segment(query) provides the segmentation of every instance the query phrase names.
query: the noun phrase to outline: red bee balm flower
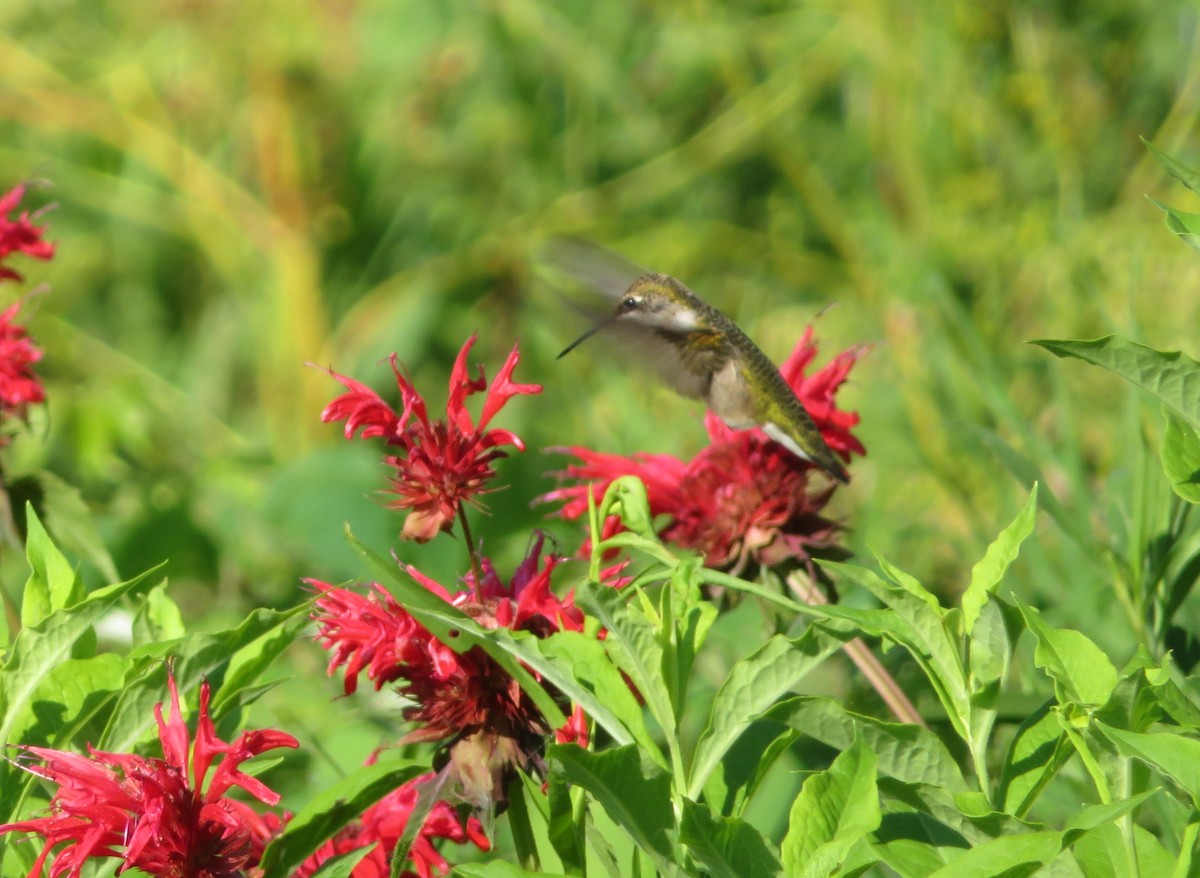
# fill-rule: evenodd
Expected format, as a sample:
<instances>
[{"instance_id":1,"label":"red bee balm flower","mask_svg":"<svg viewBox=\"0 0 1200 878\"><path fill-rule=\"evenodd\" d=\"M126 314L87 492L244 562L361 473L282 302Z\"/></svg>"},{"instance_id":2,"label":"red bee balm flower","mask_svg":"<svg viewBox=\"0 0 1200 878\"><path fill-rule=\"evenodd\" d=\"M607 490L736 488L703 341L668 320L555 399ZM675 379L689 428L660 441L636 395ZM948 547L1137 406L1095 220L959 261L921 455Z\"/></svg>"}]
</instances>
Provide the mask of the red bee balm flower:
<instances>
[{"instance_id":1,"label":"red bee balm flower","mask_svg":"<svg viewBox=\"0 0 1200 878\"><path fill-rule=\"evenodd\" d=\"M17 302L0 313L0 416L21 418L25 416L28 405L42 402L45 398L44 388L31 367L42 358L42 351L33 344L24 326L14 322L21 303ZM0 438L0 445L4 442L4 438Z\"/></svg>"},{"instance_id":2,"label":"red bee balm flower","mask_svg":"<svg viewBox=\"0 0 1200 878\"><path fill-rule=\"evenodd\" d=\"M55 846L65 842L50 866L50 878L66 874L78 878L90 857L110 857L124 860L117 873L133 868L159 878L236 878L257 865L267 842L282 826L274 814L260 815L245 803L224 796L235 785L266 804L276 805L280 797L262 783L238 770L242 761L273 748L298 746L295 737L273 730L243 732L233 744L218 740L209 712L210 688L206 680L201 684L198 725L194 743L190 744L173 675L168 674L172 717L164 721L161 702L154 708L164 759L99 751L89 747L89 756L32 746L21 749L42 762L25 769L60 786L50 804L51 815L0 826L0 832L31 832L43 835L47 841L29 876L37 878ZM214 757L223 757L204 786Z\"/></svg>"},{"instance_id":3,"label":"red bee balm flower","mask_svg":"<svg viewBox=\"0 0 1200 878\"><path fill-rule=\"evenodd\" d=\"M46 227L33 225L27 212L23 212L16 220L8 218L8 214L17 208L26 191L24 185L18 185L0 197L0 280L10 279L19 281L23 279L21 274L3 263L8 256L14 253L21 253L36 259L48 260L54 255L54 244L42 239Z\"/></svg>"},{"instance_id":4,"label":"red bee balm flower","mask_svg":"<svg viewBox=\"0 0 1200 878\"><path fill-rule=\"evenodd\" d=\"M403 681L398 692L415 703L403 715L419 726L404 737L406 741L452 741L450 762L464 797L477 804L502 794L502 776L513 763L526 766L552 729L518 684L478 647L459 654L438 640L378 583L367 596L310 579L322 593L317 600L318 641L332 653L328 672L345 665L343 683L346 694L356 691L358 676L364 669L377 690L394 681ZM542 538L538 538L508 584L502 582L487 559L482 559L483 581L475 584L472 573L465 578L470 589L453 595L410 565L405 571L422 585L488 628L504 627L545 637L559 630L582 631L583 616L570 595L560 600L548 589L552 571L562 559L554 554L541 558ZM579 717L566 733L575 739L584 734Z\"/></svg>"},{"instance_id":5,"label":"red bee balm flower","mask_svg":"<svg viewBox=\"0 0 1200 878\"><path fill-rule=\"evenodd\" d=\"M404 833L411 813L416 804L421 785L432 780L435 776L431 773L409 781L364 811L361 817L324 844L292 874L292 878L306 878L315 873L325 861L335 856L368 847L373 848L355 867L351 873L352 878L387 878L390 874L393 851ZM479 820L472 816L464 823L446 801L439 801L432 808L409 850L408 857L416 871L404 870L400 875L406 878L415 874L423 878L448 874L451 865L433 846L434 839L447 839L459 844L470 841L482 851L490 851L490 842Z\"/></svg>"},{"instance_id":6,"label":"red bee balm flower","mask_svg":"<svg viewBox=\"0 0 1200 878\"><path fill-rule=\"evenodd\" d=\"M402 399L403 410L398 414L368 387L337 373L330 373L350 391L333 400L322 413L322 422L346 420L345 435L350 439L361 429L362 438L379 437L402 453L384 458L397 471L392 481L393 508L410 509L401 535L423 543L442 531L449 531L461 505L489 491L485 483L494 476L493 462L508 455L499 446L510 445L524 451L522 440L510 431L486 427L512 395L541 393L540 385L513 383L510 377L520 357L515 346L489 387L481 366L476 380L469 377L466 358L476 339L474 335L461 348L451 373L446 421L430 421L423 398L400 372L395 354L390 358ZM464 404L467 396L487 390L478 423L473 421Z\"/></svg>"},{"instance_id":7,"label":"red bee balm flower","mask_svg":"<svg viewBox=\"0 0 1200 878\"><path fill-rule=\"evenodd\" d=\"M661 530L662 539L704 553L707 566L740 569L749 559L770 567L790 558L806 561L811 550L833 545L840 527L820 514L836 486L809 484L814 467L768 438L761 428L735 432L709 411L704 421L711 443L689 462L664 454L637 454L627 457L576 447L566 449L582 462L568 466L559 478L580 482L545 494L541 501L562 501L561 516L573 520L586 515L589 490L598 502L612 481L624 475L635 475L645 482L651 513L670 516L670 522ZM859 422L858 414L837 409L834 398L854 363L867 350L863 347L848 349L812 375L804 374L818 353L809 327L780 371L810 413L829 447L848 461L852 454L864 455L866 451L850 430Z\"/></svg>"}]
</instances>

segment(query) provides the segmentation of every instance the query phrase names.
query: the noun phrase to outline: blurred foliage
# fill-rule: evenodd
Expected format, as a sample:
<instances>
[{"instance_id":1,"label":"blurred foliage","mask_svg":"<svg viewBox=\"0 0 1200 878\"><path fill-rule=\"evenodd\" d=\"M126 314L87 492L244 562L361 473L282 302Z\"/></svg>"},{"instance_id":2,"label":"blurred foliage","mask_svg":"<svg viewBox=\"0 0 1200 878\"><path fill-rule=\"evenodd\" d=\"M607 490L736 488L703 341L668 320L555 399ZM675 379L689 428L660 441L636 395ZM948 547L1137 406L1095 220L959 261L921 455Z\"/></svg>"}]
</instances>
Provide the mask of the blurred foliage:
<instances>
[{"instance_id":1,"label":"blurred foliage","mask_svg":"<svg viewBox=\"0 0 1200 878\"><path fill-rule=\"evenodd\" d=\"M1094 370L1064 368L1022 341L1119 333L1161 349L1197 347L1200 264L1160 228L1152 203L1171 184L1137 139L1193 160L1200 85L1196 6L1182 0L1102 0L1096 3L776 3L558 4L542 2L161 2L11 0L0 6L0 160L9 181L44 178L59 257L29 274L52 288L31 326L48 353L50 415L18 454L80 486L124 577L166 557L179 600L205 612L289 601L304 574L335 581L357 572L341 526L378 546L393 542L400 523L375 500L385 474L367 444L349 445L317 416L338 387L306 360L387 388L386 355L395 350L436 409L454 351L478 329L477 358L493 371L517 337L524 356L516 378L545 384L545 394L510 405L502 419L531 449L503 466L512 510L548 488L546 445L691 453L704 441L698 410L592 351L557 364L552 357L579 327L533 280L531 255L547 234L582 234L683 279L781 359L812 319L828 354L863 340L876 344L843 397L860 413L868 454L840 505L859 553L870 546L945 592L1018 504L1033 471L1080 528L1105 530L1146 469L1145 434L1162 430L1156 412ZM1047 530L1020 560L1016 588L1055 622L1073 621L1108 646L1128 641L1086 556ZM490 554L518 558L543 508L478 527ZM463 555L449 542L416 561L451 582ZM549 523L570 548L577 532Z\"/></svg>"}]
</instances>

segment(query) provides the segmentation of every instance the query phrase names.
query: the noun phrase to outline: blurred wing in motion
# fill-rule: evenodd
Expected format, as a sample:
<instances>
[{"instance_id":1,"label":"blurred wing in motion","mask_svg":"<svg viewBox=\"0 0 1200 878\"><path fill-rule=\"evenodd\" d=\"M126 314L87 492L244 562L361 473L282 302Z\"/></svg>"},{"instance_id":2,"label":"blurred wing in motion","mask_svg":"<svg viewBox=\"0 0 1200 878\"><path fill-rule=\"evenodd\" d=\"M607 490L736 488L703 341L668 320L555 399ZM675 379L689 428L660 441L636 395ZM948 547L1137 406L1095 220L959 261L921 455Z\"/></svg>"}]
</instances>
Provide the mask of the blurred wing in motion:
<instances>
[{"instance_id":1,"label":"blurred wing in motion","mask_svg":"<svg viewBox=\"0 0 1200 878\"><path fill-rule=\"evenodd\" d=\"M539 254L539 273L573 309L585 317L591 326L562 351L560 358L594 335L603 340L609 354L615 353L654 373L678 393L690 398L700 398L707 392L709 378L707 373L694 371L695 364L681 360L679 347L659 330L628 321L614 320L614 310L622 296L634 281L651 271L602 246L580 238L558 237L546 242Z\"/></svg>"},{"instance_id":2,"label":"blurred wing in motion","mask_svg":"<svg viewBox=\"0 0 1200 878\"><path fill-rule=\"evenodd\" d=\"M554 287L565 295L588 296L594 299L604 299L604 304L600 308L603 314L608 314L622 295L637 278L650 272L646 269L618 254L599 245L581 238L557 237L547 241L538 254L539 273Z\"/></svg>"}]
</instances>

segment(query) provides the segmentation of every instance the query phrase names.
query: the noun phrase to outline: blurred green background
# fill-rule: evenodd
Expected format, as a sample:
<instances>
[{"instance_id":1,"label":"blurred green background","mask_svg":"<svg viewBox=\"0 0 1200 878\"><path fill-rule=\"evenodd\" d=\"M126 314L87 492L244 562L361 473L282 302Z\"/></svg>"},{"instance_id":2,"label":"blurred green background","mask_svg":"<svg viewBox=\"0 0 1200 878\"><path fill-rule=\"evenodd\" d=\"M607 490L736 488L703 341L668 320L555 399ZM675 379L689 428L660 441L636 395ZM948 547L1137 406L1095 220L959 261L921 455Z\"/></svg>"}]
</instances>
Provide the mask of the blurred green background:
<instances>
[{"instance_id":1,"label":"blurred green background","mask_svg":"<svg viewBox=\"0 0 1200 878\"><path fill-rule=\"evenodd\" d=\"M877 551L951 596L1027 489L1008 469L1038 473L1070 522L1098 533L1118 525L1161 419L1115 378L1023 344L1028 338L1123 334L1158 348L1200 350L1200 259L1166 231L1146 194L1195 211L1139 143L1139 136L1194 164L1200 92L1196 4L1182 0L1055 2L620 3L174 0L160 3L10 0L0 5L0 163L8 183L48 178L27 202L57 202L49 221L60 250L53 263L27 266L30 281L51 287L30 325L46 352L49 410L12 450L16 469L47 467L79 487L125 577L166 558L177 598L199 619L296 601L302 575L339 582L363 571L343 539L343 523L377 547L394 546L401 522L375 495L386 474L373 443L348 443L318 413L340 388L308 360L394 392L384 358L395 350L439 412L451 360L469 333L481 333L475 356L492 376L517 338L524 356L515 378L545 385L543 396L514 399L497 422L524 437L530 451L500 464L504 489L476 529L504 571L521 554L546 510L529 508L562 461L544 448L578 443L609 451L694 453L704 442L699 407L652 386L592 345L560 363L553 358L580 326L533 284L531 256L547 234L582 234L679 278L741 323L771 356L782 360L809 321L816 320L824 358L861 341L874 345L841 398L860 413L868 455L834 503L855 552ZM1044 519L1013 584L1021 595L1122 653L1130 637L1098 567ZM463 567L461 544L399 545L400 556L450 583ZM576 528L550 522L566 550L575 548Z\"/></svg>"}]
</instances>

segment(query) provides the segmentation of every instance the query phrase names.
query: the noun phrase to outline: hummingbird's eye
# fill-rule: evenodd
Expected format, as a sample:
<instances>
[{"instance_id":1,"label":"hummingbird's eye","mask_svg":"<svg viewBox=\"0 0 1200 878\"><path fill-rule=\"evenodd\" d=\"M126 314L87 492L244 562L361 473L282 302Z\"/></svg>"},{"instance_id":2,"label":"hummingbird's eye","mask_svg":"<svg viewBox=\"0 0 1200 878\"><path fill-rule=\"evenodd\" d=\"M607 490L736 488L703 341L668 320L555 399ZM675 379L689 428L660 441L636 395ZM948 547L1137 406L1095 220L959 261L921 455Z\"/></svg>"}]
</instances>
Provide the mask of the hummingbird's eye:
<instances>
[{"instance_id":1,"label":"hummingbird's eye","mask_svg":"<svg viewBox=\"0 0 1200 878\"><path fill-rule=\"evenodd\" d=\"M625 311L634 310L638 305L637 297L629 296L624 298L620 306L620 310Z\"/></svg>"}]
</instances>

